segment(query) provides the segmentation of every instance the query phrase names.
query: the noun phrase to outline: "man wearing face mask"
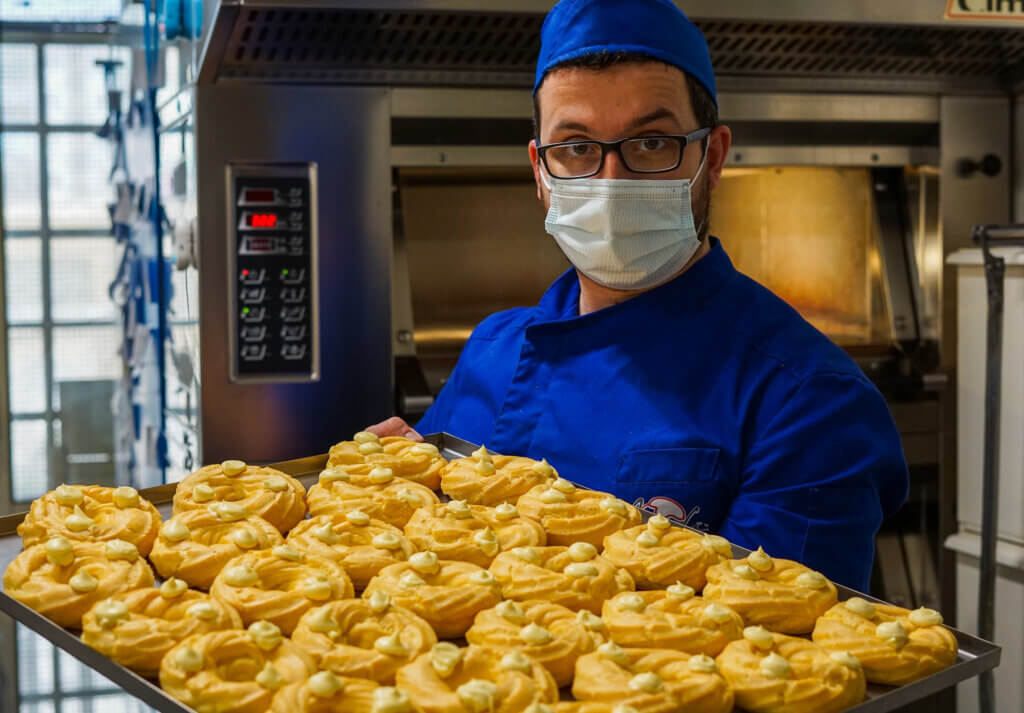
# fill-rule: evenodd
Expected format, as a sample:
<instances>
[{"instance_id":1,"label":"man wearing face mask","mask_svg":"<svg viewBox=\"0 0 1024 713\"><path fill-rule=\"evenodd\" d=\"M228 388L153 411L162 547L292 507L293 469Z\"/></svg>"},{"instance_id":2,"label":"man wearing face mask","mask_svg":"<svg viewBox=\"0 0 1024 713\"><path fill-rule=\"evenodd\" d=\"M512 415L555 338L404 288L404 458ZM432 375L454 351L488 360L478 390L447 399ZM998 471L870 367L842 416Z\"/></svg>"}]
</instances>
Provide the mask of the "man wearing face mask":
<instances>
[{"instance_id":1,"label":"man wearing face mask","mask_svg":"<svg viewBox=\"0 0 1024 713\"><path fill-rule=\"evenodd\" d=\"M718 122L713 70L703 34L668 0L561 0L544 21L534 91L536 138L528 145L539 197L548 208L545 227L574 266L552 285L536 306L493 314L475 329L439 398L416 428L421 433L445 431L500 452L547 458L566 479L615 494L641 508L719 534L739 544L803 562L841 583L867 590L877 527L905 501L908 483L900 441L884 400L849 357L774 295L734 269L720 240L707 234L711 193L720 179L732 134ZM418 435L396 417L370 428L378 435Z\"/></svg>"}]
</instances>

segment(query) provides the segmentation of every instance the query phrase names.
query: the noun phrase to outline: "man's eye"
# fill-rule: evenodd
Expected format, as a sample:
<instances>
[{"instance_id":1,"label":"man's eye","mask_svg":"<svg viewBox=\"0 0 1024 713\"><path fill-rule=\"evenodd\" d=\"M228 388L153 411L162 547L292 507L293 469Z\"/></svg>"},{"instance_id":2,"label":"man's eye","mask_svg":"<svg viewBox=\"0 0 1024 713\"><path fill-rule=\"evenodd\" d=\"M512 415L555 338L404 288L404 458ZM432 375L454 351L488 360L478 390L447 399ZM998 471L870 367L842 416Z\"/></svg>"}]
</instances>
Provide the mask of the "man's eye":
<instances>
[{"instance_id":1,"label":"man's eye","mask_svg":"<svg viewBox=\"0 0 1024 713\"><path fill-rule=\"evenodd\" d=\"M569 147L572 157L582 157L586 156L593 151L594 146L587 144L577 144Z\"/></svg>"},{"instance_id":2,"label":"man's eye","mask_svg":"<svg viewBox=\"0 0 1024 713\"><path fill-rule=\"evenodd\" d=\"M665 139L657 137L652 137L641 140L641 149L644 151L659 151L664 149L666 144Z\"/></svg>"}]
</instances>

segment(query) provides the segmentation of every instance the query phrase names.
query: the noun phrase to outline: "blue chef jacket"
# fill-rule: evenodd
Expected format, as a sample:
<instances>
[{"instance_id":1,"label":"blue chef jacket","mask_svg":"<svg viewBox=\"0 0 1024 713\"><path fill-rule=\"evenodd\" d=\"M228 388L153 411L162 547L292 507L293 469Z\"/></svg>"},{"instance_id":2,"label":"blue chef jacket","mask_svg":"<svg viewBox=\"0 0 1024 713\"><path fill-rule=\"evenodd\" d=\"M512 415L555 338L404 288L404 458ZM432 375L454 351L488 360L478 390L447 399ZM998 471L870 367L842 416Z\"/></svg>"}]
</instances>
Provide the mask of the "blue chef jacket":
<instances>
[{"instance_id":1,"label":"blue chef jacket","mask_svg":"<svg viewBox=\"0 0 1024 713\"><path fill-rule=\"evenodd\" d=\"M898 509L907 496L908 478L900 440L884 399L848 356L771 292L735 270L719 241L713 238L710 252L675 280L617 305L581 317L578 313L580 286L574 270L567 271L549 288L536 307L512 309L489 316L473 331L447 384L417 427L422 434L443 431L501 452L547 458L563 477L594 489L607 490L649 512L659 512L752 549L761 544L769 554L801 561L839 582L866 592L879 523Z\"/></svg>"}]
</instances>

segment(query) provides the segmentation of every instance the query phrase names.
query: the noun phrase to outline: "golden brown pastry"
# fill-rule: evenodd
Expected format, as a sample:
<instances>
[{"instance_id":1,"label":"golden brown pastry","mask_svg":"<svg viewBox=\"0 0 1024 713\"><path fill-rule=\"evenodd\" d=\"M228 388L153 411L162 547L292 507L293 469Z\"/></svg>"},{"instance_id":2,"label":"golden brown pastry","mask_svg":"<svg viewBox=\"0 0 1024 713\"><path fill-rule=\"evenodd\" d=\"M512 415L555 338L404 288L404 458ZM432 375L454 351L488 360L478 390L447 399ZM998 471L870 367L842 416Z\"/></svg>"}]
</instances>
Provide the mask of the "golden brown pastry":
<instances>
[{"instance_id":1,"label":"golden brown pastry","mask_svg":"<svg viewBox=\"0 0 1024 713\"><path fill-rule=\"evenodd\" d=\"M792 634L809 633L814 627L815 620L837 602L837 591L834 585L821 574L797 562L771 558L761 548L742 559L724 561L708 568L706 575L708 583L703 592L703 598L723 603L738 612L747 624L763 625L774 631Z\"/></svg>"},{"instance_id":2,"label":"golden brown pastry","mask_svg":"<svg viewBox=\"0 0 1024 713\"><path fill-rule=\"evenodd\" d=\"M741 616L725 605L695 596L693 589L685 584L677 583L666 590L629 592L617 595L603 603L602 618L606 624L610 638L623 647L674 649L685 653L717 656L728 642L741 637L744 624Z\"/></svg>"},{"instance_id":3,"label":"golden brown pastry","mask_svg":"<svg viewBox=\"0 0 1024 713\"><path fill-rule=\"evenodd\" d=\"M311 516L332 515L342 515L353 510L361 510L372 518L386 522L396 527L403 528L416 509L440 502L437 495L426 486L395 476L391 468L376 466L366 476L351 475L340 467L326 469L320 474L318 484L311 487L307 497Z\"/></svg>"},{"instance_id":4,"label":"golden brown pastry","mask_svg":"<svg viewBox=\"0 0 1024 713\"><path fill-rule=\"evenodd\" d=\"M290 683L305 681L315 670L313 663L299 648L282 636L281 631L271 623L262 621L253 623L248 629L234 629L191 636L170 650L161 661L159 680L161 687L171 696L201 713L266 713L275 693Z\"/></svg>"},{"instance_id":5,"label":"golden brown pastry","mask_svg":"<svg viewBox=\"0 0 1024 713\"><path fill-rule=\"evenodd\" d=\"M435 445L398 437L379 437L366 431L355 434L352 441L343 441L330 448L327 468L338 467L354 475L368 475L374 467L390 468L396 476L424 485L431 490L438 490L441 470L446 462Z\"/></svg>"},{"instance_id":6,"label":"golden brown pastry","mask_svg":"<svg viewBox=\"0 0 1024 713\"><path fill-rule=\"evenodd\" d=\"M549 483L558 477L557 471L545 460L539 461L524 457L493 454L487 451L486 446L482 446L469 457L450 461L441 471L441 490L453 499L466 501L472 504L495 506L505 503L515 503L519 497L535 486Z\"/></svg>"},{"instance_id":7,"label":"golden brown pastry","mask_svg":"<svg viewBox=\"0 0 1024 713\"><path fill-rule=\"evenodd\" d=\"M859 597L855 597L834 606L817 621L812 636L815 643L830 651L850 653L861 662L867 681L888 685L903 685L937 672L955 663L958 645L955 635L943 626L942 616L936 610L921 608L913 611L887 604L869 602Z\"/></svg>"},{"instance_id":8,"label":"golden brown pastry","mask_svg":"<svg viewBox=\"0 0 1024 713\"><path fill-rule=\"evenodd\" d=\"M190 510L207 508L213 502L231 502L246 508L248 514L264 518L284 534L305 517L305 489L298 480L280 471L270 468L248 465L238 460L229 460L219 464L205 466L187 476L178 484L173 500L173 515Z\"/></svg>"},{"instance_id":9,"label":"golden brown pastry","mask_svg":"<svg viewBox=\"0 0 1024 713\"><path fill-rule=\"evenodd\" d=\"M276 528L261 517L248 515L246 507L230 502L215 502L204 508L181 512L165 521L150 554L151 561L162 578L178 577L193 587L208 590L216 577L228 561L248 551L269 549L283 543L284 539Z\"/></svg>"},{"instance_id":10,"label":"golden brown pastry","mask_svg":"<svg viewBox=\"0 0 1024 713\"><path fill-rule=\"evenodd\" d=\"M328 671L319 671L304 681L289 684L276 693L270 706L269 713L383 713L380 703L389 698L396 702L391 706L401 706L404 699L406 707L402 713L413 713L407 694L403 699L398 693L383 697L376 694L380 687L375 681L357 678L347 678ZM395 707L386 713L400 713Z\"/></svg>"},{"instance_id":11,"label":"golden brown pastry","mask_svg":"<svg viewBox=\"0 0 1024 713\"><path fill-rule=\"evenodd\" d=\"M431 652L420 656L412 663L400 669L395 677L397 686L407 692L416 707L424 713L522 713L535 703L554 703L558 697L557 687L548 670L519 651L472 645L460 649L452 643L443 642L436 645Z\"/></svg>"},{"instance_id":12,"label":"golden brown pastry","mask_svg":"<svg viewBox=\"0 0 1024 713\"><path fill-rule=\"evenodd\" d=\"M547 534L548 544L566 546L579 542L587 542L600 549L606 536L623 529L639 525L641 521L641 514L635 507L607 493L576 488L573 484L560 478L549 483L536 486L521 497L516 504L521 514L540 522Z\"/></svg>"},{"instance_id":13,"label":"golden brown pastry","mask_svg":"<svg viewBox=\"0 0 1024 713\"><path fill-rule=\"evenodd\" d=\"M520 603L506 599L493 608L480 612L465 636L470 644L520 650L546 667L560 688L571 684L576 660L582 655L594 651L605 639L605 627L600 618L585 610L578 613L557 604L541 600L531 600Z\"/></svg>"},{"instance_id":14,"label":"golden brown pastry","mask_svg":"<svg viewBox=\"0 0 1024 713\"><path fill-rule=\"evenodd\" d=\"M371 679L383 683L393 683L396 670L431 649L437 641L434 631L427 622L409 610L391 603L389 595L379 591L368 599L345 599L312 609L303 616L292 635L292 640L313 658L320 668L329 670L339 675Z\"/></svg>"},{"instance_id":15,"label":"golden brown pastry","mask_svg":"<svg viewBox=\"0 0 1024 713\"><path fill-rule=\"evenodd\" d=\"M121 540L102 542L72 541L62 536L55 536L24 550L8 565L3 578L4 592L65 628L80 629L83 615L96 603L127 590L152 586L154 582L153 572L134 544Z\"/></svg>"},{"instance_id":16,"label":"golden brown pastry","mask_svg":"<svg viewBox=\"0 0 1024 713\"><path fill-rule=\"evenodd\" d=\"M540 599L560 604L572 610L586 609L599 615L603 601L621 592L634 590L634 582L627 571L616 567L597 553L597 549L588 543L580 542L569 547L557 546L517 548L498 554L489 570L501 584L502 596L520 601Z\"/></svg>"},{"instance_id":17,"label":"golden brown pastry","mask_svg":"<svg viewBox=\"0 0 1024 713\"><path fill-rule=\"evenodd\" d=\"M246 553L230 561L216 578L211 588L212 595L237 609L246 625L263 620L273 623L286 634L290 634L304 613L315 606L336 600L352 597L354 592L352 583L342 567L331 561L308 555L284 543L272 549Z\"/></svg>"},{"instance_id":18,"label":"golden brown pastry","mask_svg":"<svg viewBox=\"0 0 1024 713\"><path fill-rule=\"evenodd\" d=\"M549 707L551 710L534 710L529 713L639 713L637 709L626 703L622 703L603 701L561 701Z\"/></svg>"},{"instance_id":19,"label":"golden brown pastry","mask_svg":"<svg viewBox=\"0 0 1024 713\"><path fill-rule=\"evenodd\" d=\"M334 561L343 567L352 580L356 591L363 590L371 578L384 567L406 559L417 550L401 530L385 522L373 519L363 511L355 510L346 513L312 518L299 523L288 535L287 542L299 550L321 558Z\"/></svg>"},{"instance_id":20,"label":"golden brown pastry","mask_svg":"<svg viewBox=\"0 0 1024 713\"><path fill-rule=\"evenodd\" d=\"M82 618L82 640L88 645L108 657L146 677L156 677L163 657L171 648L189 636L218 630L243 628L241 618L233 608L203 593L189 589L184 580L172 578L165 581L159 588L149 587L127 591L96 603Z\"/></svg>"},{"instance_id":21,"label":"golden brown pastry","mask_svg":"<svg viewBox=\"0 0 1024 713\"><path fill-rule=\"evenodd\" d=\"M418 549L433 551L442 559L468 562L487 568L498 553L515 547L544 545L546 541L544 530L537 521L520 516L515 506L506 503L494 508L481 505L471 505L461 500L452 500L446 503L423 507L416 511L405 527L405 533Z\"/></svg>"},{"instance_id":22,"label":"golden brown pastry","mask_svg":"<svg viewBox=\"0 0 1024 713\"><path fill-rule=\"evenodd\" d=\"M108 541L116 539L135 544L142 557L149 554L161 523L161 517L156 508L132 487L73 486L61 485L32 502L29 513L16 529L26 548L55 536L62 536L73 541Z\"/></svg>"},{"instance_id":23,"label":"golden brown pastry","mask_svg":"<svg viewBox=\"0 0 1024 713\"><path fill-rule=\"evenodd\" d=\"M372 579L362 595L368 602L379 592L387 595L394 604L409 609L432 625L439 639L461 637L471 625L477 613L495 605L501 600L501 586L490 572L470 563L442 560L433 552L420 552L411 556L408 561L388 566Z\"/></svg>"},{"instance_id":24,"label":"golden brown pastry","mask_svg":"<svg viewBox=\"0 0 1024 713\"><path fill-rule=\"evenodd\" d=\"M640 713L727 713L733 708L733 694L713 659L705 655L691 655L676 651L661 649L625 649L612 642L605 642L596 652L583 656L577 661L572 691L577 700L626 704Z\"/></svg>"},{"instance_id":25,"label":"golden brown pastry","mask_svg":"<svg viewBox=\"0 0 1024 713\"><path fill-rule=\"evenodd\" d=\"M770 632L759 625L744 629L744 638L729 643L716 660L723 674L733 689L737 706L753 713L833 713L857 704L864 700L866 687L864 674L857 659L849 654L830 653L809 640Z\"/></svg>"},{"instance_id":26,"label":"golden brown pastry","mask_svg":"<svg viewBox=\"0 0 1024 713\"><path fill-rule=\"evenodd\" d=\"M715 535L702 534L682 527L673 527L668 518L655 514L646 524L612 533L605 538L602 556L630 572L636 582L637 589L662 589L677 582L687 585L699 593L705 585L705 571L710 566L732 557L732 547L725 539Z\"/></svg>"}]
</instances>

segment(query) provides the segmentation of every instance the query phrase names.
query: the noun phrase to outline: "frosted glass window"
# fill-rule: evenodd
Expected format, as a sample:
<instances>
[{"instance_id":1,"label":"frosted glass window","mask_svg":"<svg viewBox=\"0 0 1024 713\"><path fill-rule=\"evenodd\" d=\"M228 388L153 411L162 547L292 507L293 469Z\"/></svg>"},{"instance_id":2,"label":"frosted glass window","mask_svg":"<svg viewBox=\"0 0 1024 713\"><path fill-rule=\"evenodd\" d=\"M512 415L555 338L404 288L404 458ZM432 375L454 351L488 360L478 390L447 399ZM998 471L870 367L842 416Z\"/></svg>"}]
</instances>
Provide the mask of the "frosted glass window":
<instances>
[{"instance_id":1,"label":"frosted glass window","mask_svg":"<svg viewBox=\"0 0 1024 713\"><path fill-rule=\"evenodd\" d=\"M37 47L31 44L0 44L0 107L0 124L36 124L39 120Z\"/></svg>"},{"instance_id":2,"label":"frosted glass window","mask_svg":"<svg viewBox=\"0 0 1024 713\"><path fill-rule=\"evenodd\" d=\"M36 133L20 132L5 132L0 135L0 169L2 169L3 195L3 212L4 228L8 230L38 230L41 225L40 172L40 152L39 137Z\"/></svg>"},{"instance_id":3,"label":"frosted glass window","mask_svg":"<svg viewBox=\"0 0 1024 713\"><path fill-rule=\"evenodd\" d=\"M113 238L95 237L51 238L51 286L52 314L54 321L113 321L117 316L117 309L108 294L108 288L117 268L119 258Z\"/></svg>"},{"instance_id":4,"label":"frosted glass window","mask_svg":"<svg viewBox=\"0 0 1024 713\"><path fill-rule=\"evenodd\" d=\"M55 713L55 702L47 700L38 700L40 701L26 702L19 703L19 709L18 713Z\"/></svg>"},{"instance_id":5,"label":"frosted glass window","mask_svg":"<svg viewBox=\"0 0 1024 713\"><path fill-rule=\"evenodd\" d=\"M95 45L49 44L44 47L44 84L46 103L46 120L49 125L72 124L102 125L108 116L108 102L103 68L94 62L98 60L116 59L123 63L116 71L117 86L127 89L130 70L131 53L127 48Z\"/></svg>"},{"instance_id":6,"label":"frosted glass window","mask_svg":"<svg viewBox=\"0 0 1024 713\"><path fill-rule=\"evenodd\" d=\"M46 420L12 420L10 424L12 475L12 499L16 502L26 502L39 497L48 490L49 457L47 445L47 425Z\"/></svg>"},{"instance_id":7,"label":"frosted glass window","mask_svg":"<svg viewBox=\"0 0 1024 713\"><path fill-rule=\"evenodd\" d=\"M54 688L53 647L45 639L21 624L17 624L16 630L18 677L20 693L29 695L36 694L47 694L52 692Z\"/></svg>"},{"instance_id":8,"label":"frosted glass window","mask_svg":"<svg viewBox=\"0 0 1024 713\"><path fill-rule=\"evenodd\" d=\"M8 322L12 324L41 322L43 317L42 299L41 252L41 240L37 238L11 238L4 241L5 265L5 280Z\"/></svg>"},{"instance_id":9,"label":"frosted glass window","mask_svg":"<svg viewBox=\"0 0 1024 713\"><path fill-rule=\"evenodd\" d=\"M9 21L54 22L98 22L115 20L120 17L123 0L38 0L32 3L25 0L0 0L0 20Z\"/></svg>"},{"instance_id":10,"label":"frosted glass window","mask_svg":"<svg viewBox=\"0 0 1024 713\"><path fill-rule=\"evenodd\" d=\"M11 413L40 413L46 409L45 390L45 369L43 332L42 328L11 327L8 331L9 373L9 396Z\"/></svg>"},{"instance_id":11,"label":"frosted glass window","mask_svg":"<svg viewBox=\"0 0 1024 713\"><path fill-rule=\"evenodd\" d=\"M113 158L111 146L108 142L90 133L52 133L48 137L49 218L51 229L105 229L110 227L110 218L107 206L108 200L112 200L112 189L108 188L108 178Z\"/></svg>"},{"instance_id":12,"label":"frosted glass window","mask_svg":"<svg viewBox=\"0 0 1024 713\"><path fill-rule=\"evenodd\" d=\"M120 377L122 364L119 352L121 345L121 329L118 325L93 327L54 327L53 335L54 382L74 380L116 379Z\"/></svg>"},{"instance_id":13,"label":"frosted glass window","mask_svg":"<svg viewBox=\"0 0 1024 713\"><path fill-rule=\"evenodd\" d=\"M63 650L58 650L58 666L60 686L63 691L88 691L108 689L114 687L113 683ZM92 711L106 713L106 709L94 706ZM67 713L69 709L68 705L69 701L64 701L62 710ZM71 710L81 710L79 707Z\"/></svg>"}]
</instances>

